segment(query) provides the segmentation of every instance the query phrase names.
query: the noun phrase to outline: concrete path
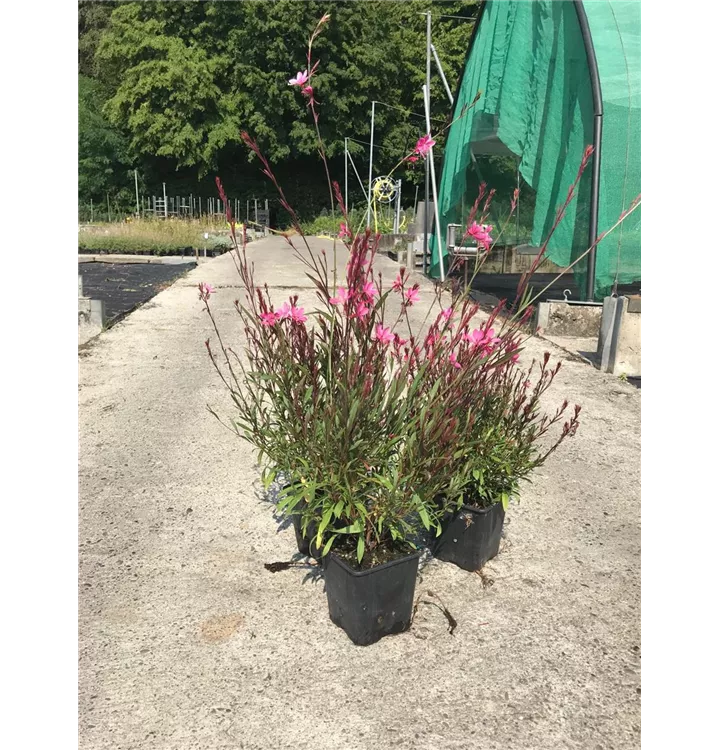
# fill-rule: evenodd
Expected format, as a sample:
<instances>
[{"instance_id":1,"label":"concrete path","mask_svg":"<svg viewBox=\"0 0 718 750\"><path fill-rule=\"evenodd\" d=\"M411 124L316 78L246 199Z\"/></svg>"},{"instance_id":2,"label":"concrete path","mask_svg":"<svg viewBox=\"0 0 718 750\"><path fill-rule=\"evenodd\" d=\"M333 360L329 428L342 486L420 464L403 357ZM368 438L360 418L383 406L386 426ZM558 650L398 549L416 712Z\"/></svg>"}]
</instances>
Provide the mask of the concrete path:
<instances>
[{"instance_id":1,"label":"concrete path","mask_svg":"<svg viewBox=\"0 0 718 750\"><path fill-rule=\"evenodd\" d=\"M439 609L420 603L412 630L365 648L355 647L329 619L322 582L308 565L270 574L263 563L289 559L296 551L292 529L278 523L262 494L255 461L249 447L223 428L206 412L206 403L231 415L230 402L207 358L203 343L211 327L197 297L196 283L207 280L219 290L211 299L227 341L239 341L240 325L231 305L240 292L232 259L224 255L194 270L80 351L80 526L79 699L80 747L89 750L161 749L166 750L349 750L405 748L420 750L528 750L638 748L640 721L640 391L579 361L565 361L547 407L566 399L583 404L582 426L526 486L521 503L509 509L503 551L485 570L494 583L432 559L421 569L416 598L438 594L459 623L452 636ZM268 281L277 303L295 293L309 306L314 294L283 240L272 238L251 244L258 282ZM423 298L413 317L422 320L429 303L431 283L419 277ZM530 344L531 356L558 349L538 339ZM378 262L391 280L397 265L383 257Z\"/></svg>"}]
</instances>

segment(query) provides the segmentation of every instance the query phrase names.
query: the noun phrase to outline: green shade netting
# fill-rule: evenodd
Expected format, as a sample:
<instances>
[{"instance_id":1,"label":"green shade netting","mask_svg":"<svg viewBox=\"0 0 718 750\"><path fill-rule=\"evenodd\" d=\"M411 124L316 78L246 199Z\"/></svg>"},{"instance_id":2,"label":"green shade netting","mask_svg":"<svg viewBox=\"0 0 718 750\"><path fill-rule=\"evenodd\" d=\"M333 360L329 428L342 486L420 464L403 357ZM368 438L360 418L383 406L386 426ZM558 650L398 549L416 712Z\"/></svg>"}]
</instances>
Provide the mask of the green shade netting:
<instances>
[{"instance_id":1,"label":"green shade netting","mask_svg":"<svg viewBox=\"0 0 718 750\"><path fill-rule=\"evenodd\" d=\"M483 153L492 153L491 142L518 157L520 175L535 193L530 243L539 248L549 235L557 211L577 175L585 147L593 142L594 106L586 53L574 2L552 0L488 0L467 59L445 150L438 200L443 247L447 223L465 224L482 178L478 161ZM640 1L586 0L584 4L597 57L604 109L598 225L599 234L611 227L640 191ZM640 279L640 208L616 230L601 241L596 251L596 297L609 293L615 280L621 285ZM566 267L587 249L591 167L590 163L578 185L576 197L547 244L547 256L559 266ZM439 276L437 239L431 236L431 276ZM572 269L585 294L585 258ZM474 99L479 91L481 99L461 118L460 114Z\"/></svg>"}]
</instances>

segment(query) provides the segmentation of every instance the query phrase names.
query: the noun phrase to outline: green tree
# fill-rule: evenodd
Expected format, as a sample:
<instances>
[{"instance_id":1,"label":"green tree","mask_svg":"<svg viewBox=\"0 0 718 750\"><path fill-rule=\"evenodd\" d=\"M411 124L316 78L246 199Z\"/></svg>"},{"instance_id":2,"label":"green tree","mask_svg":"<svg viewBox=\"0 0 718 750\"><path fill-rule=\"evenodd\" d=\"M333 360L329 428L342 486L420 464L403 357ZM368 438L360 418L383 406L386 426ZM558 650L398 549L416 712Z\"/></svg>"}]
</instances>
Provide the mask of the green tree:
<instances>
[{"instance_id":1,"label":"green tree","mask_svg":"<svg viewBox=\"0 0 718 750\"><path fill-rule=\"evenodd\" d=\"M98 68L95 58L95 52L104 31L108 25L111 15L116 3L112 2L98 2L94 0L88 1L84 0L78 3L78 70L79 74L95 78L98 74Z\"/></svg>"},{"instance_id":2,"label":"green tree","mask_svg":"<svg viewBox=\"0 0 718 750\"><path fill-rule=\"evenodd\" d=\"M342 173L345 136L362 175L368 170L368 145L372 99L397 107L376 106L374 162L377 174L387 171L409 152L425 128L421 90L425 74L425 10L434 12L433 37L450 84L455 88L474 23L440 15L476 16L479 4L474 1L433 2L429 0L338 2L259 0L240 2L129 2L106 4L112 14L81 19L80 36L87 71L91 69L107 92L106 119L127 137L128 150L151 182L185 179L194 184L219 172L250 198L258 171L240 138L242 129L251 133L271 160L283 182L297 187L298 208L311 214L327 204L312 123L304 98L287 81L296 71L306 68L306 39L323 12L333 17L316 42L314 58L321 62L314 82L323 135L335 177ZM432 77L432 112L437 130L451 110L438 75ZM424 180L420 166L414 178L411 170L400 170L398 177ZM356 201L362 194L354 179Z\"/></svg>"},{"instance_id":3,"label":"green tree","mask_svg":"<svg viewBox=\"0 0 718 750\"><path fill-rule=\"evenodd\" d=\"M80 74L79 80L78 135L78 153L79 159L78 182L78 190L81 200L104 200L107 192L114 198L125 203L133 197L128 173L131 167L131 163L127 150L127 141L117 128L111 125L102 113L104 102L101 86L98 82Z\"/></svg>"}]
</instances>

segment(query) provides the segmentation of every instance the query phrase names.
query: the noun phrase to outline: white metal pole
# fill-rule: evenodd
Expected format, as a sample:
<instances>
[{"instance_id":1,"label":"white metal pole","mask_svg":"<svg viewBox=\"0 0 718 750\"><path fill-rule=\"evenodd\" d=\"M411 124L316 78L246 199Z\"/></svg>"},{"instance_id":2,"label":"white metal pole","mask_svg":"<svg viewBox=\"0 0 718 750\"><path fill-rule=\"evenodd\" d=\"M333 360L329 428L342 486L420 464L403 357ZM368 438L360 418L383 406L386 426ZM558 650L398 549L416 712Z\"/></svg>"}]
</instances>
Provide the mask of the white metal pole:
<instances>
[{"instance_id":1,"label":"white metal pole","mask_svg":"<svg viewBox=\"0 0 718 750\"><path fill-rule=\"evenodd\" d=\"M425 175L425 192L424 225L423 254L422 265L424 273L428 273L429 264L428 257L428 239L430 223L428 211L429 207L430 187L430 164L428 158L425 163L426 168ZM426 41L426 79L424 95L425 103L425 108L430 109L430 91L431 69L431 13L430 10L427 14Z\"/></svg>"},{"instance_id":2,"label":"white metal pole","mask_svg":"<svg viewBox=\"0 0 718 750\"><path fill-rule=\"evenodd\" d=\"M397 195L395 201L394 233L397 234L399 233L400 220L401 202L401 180L398 180Z\"/></svg>"},{"instance_id":3,"label":"white metal pole","mask_svg":"<svg viewBox=\"0 0 718 750\"><path fill-rule=\"evenodd\" d=\"M435 169L434 169L433 146L429 151L428 159L431 176L432 190L434 206L435 232L438 250L440 273L440 278L443 283L445 276L443 260L443 252L441 242L441 230L439 218L439 211ZM427 126L427 133L431 138L431 125L429 109L428 89L424 85L424 97Z\"/></svg>"},{"instance_id":4,"label":"white metal pole","mask_svg":"<svg viewBox=\"0 0 718 750\"><path fill-rule=\"evenodd\" d=\"M166 191L166 183L163 182L163 189L164 211L164 217L167 218L168 214L167 198Z\"/></svg>"},{"instance_id":5,"label":"white metal pole","mask_svg":"<svg viewBox=\"0 0 718 750\"><path fill-rule=\"evenodd\" d=\"M364 188L362 179L360 177L357 169L351 154L347 154L356 176L363 194L366 200L368 201L368 194Z\"/></svg>"},{"instance_id":6,"label":"white metal pole","mask_svg":"<svg viewBox=\"0 0 718 750\"><path fill-rule=\"evenodd\" d=\"M375 101L372 101L371 126L370 144L369 165L369 178L368 201L367 226L371 227L371 216L372 208L371 204L372 194L372 187L373 153L374 131L375 109Z\"/></svg>"},{"instance_id":7,"label":"white metal pole","mask_svg":"<svg viewBox=\"0 0 718 750\"><path fill-rule=\"evenodd\" d=\"M349 209L348 190L348 138L345 137L344 142L344 155L345 189L343 198L344 198L345 207L348 214Z\"/></svg>"},{"instance_id":8,"label":"white metal pole","mask_svg":"<svg viewBox=\"0 0 718 750\"><path fill-rule=\"evenodd\" d=\"M134 174L136 193L137 220L140 218L140 206L139 199L138 182L138 178L137 171L135 168Z\"/></svg>"},{"instance_id":9,"label":"white metal pole","mask_svg":"<svg viewBox=\"0 0 718 750\"><path fill-rule=\"evenodd\" d=\"M434 45L431 43L431 50L433 54L435 62L437 66L439 74L445 88L450 103L453 107L454 100L450 89L448 84L436 50Z\"/></svg>"}]
</instances>

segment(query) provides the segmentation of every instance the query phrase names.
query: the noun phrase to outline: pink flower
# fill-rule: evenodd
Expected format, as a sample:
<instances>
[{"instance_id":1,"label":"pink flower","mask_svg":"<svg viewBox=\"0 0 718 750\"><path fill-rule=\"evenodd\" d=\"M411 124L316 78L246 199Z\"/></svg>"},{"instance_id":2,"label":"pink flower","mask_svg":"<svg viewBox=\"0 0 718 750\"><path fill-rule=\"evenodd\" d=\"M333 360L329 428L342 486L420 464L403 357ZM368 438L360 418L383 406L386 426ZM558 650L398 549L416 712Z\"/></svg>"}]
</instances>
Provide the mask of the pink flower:
<instances>
[{"instance_id":1,"label":"pink flower","mask_svg":"<svg viewBox=\"0 0 718 750\"><path fill-rule=\"evenodd\" d=\"M279 318L274 312L266 312L259 315L262 324L266 326L271 326L278 322Z\"/></svg>"},{"instance_id":2,"label":"pink flower","mask_svg":"<svg viewBox=\"0 0 718 750\"><path fill-rule=\"evenodd\" d=\"M441 312L441 317L446 321L448 321L452 314L453 310L452 306L448 308L444 309Z\"/></svg>"},{"instance_id":3,"label":"pink flower","mask_svg":"<svg viewBox=\"0 0 718 750\"><path fill-rule=\"evenodd\" d=\"M370 309L367 305L362 302L357 306L355 314L357 318L362 319L367 316L370 311Z\"/></svg>"},{"instance_id":4,"label":"pink flower","mask_svg":"<svg viewBox=\"0 0 718 750\"><path fill-rule=\"evenodd\" d=\"M399 291L403 289L404 281L401 273L399 273L396 278L392 285L392 290Z\"/></svg>"},{"instance_id":5,"label":"pink flower","mask_svg":"<svg viewBox=\"0 0 718 750\"><path fill-rule=\"evenodd\" d=\"M489 329L489 331L485 333L486 341L485 345L493 347L501 342L501 338L494 336L494 329Z\"/></svg>"},{"instance_id":6,"label":"pink flower","mask_svg":"<svg viewBox=\"0 0 718 750\"><path fill-rule=\"evenodd\" d=\"M329 302L333 305L346 305L348 301L350 296L346 288L340 286L337 290L337 296L330 298Z\"/></svg>"},{"instance_id":7,"label":"pink flower","mask_svg":"<svg viewBox=\"0 0 718 750\"><path fill-rule=\"evenodd\" d=\"M297 72L296 77L289 80L289 85L296 86L304 86L309 78L307 70Z\"/></svg>"},{"instance_id":8,"label":"pink flower","mask_svg":"<svg viewBox=\"0 0 718 750\"><path fill-rule=\"evenodd\" d=\"M414 155L411 155L406 158L406 161L413 164L414 163L418 161L418 157Z\"/></svg>"},{"instance_id":9,"label":"pink flower","mask_svg":"<svg viewBox=\"0 0 718 750\"><path fill-rule=\"evenodd\" d=\"M313 94L313 87L309 85L307 85L301 89L301 93L306 96L311 98Z\"/></svg>"},{"instance_id":10,"label":"pink flower","mask_svg":"<svg viewBox=\"0 0 718 750\"><path fill-rule=\"evenodd\" d=\"M493 241L489 233L493 230L493 225L479 225L474 221L467 231L467 234L476 240L477 244L482 245L485 249L489 250Z\"/></svg>"},{"instance_id":11,"label":"pink flower","mask_svg":"<svg viewBox=\"0 0 718 750\"><path fill-rule=\"evenodd\" d=\"M462 369L462 365L457 361L457 357L455 353L452 352L449 356L449 360L452 365L456 368L458 369Z\"/></svg>"},{"instance_id":12,"label":"pink flower","mask_svg":"<svg viewBox=\"0 0 718 750\"><path fill-rule=\"evenodd\" d=\"M346 223L342 222L340 224L340 228L338 236L339 239L350 238L351 236Z\"/></svg>"},{"instance_id":13,"label":"pink flower","mask_svg":"<svg viewBox=\"0 0 718 750\"><path fill-rule=\"evenodd\" d=\"M405 302L408 307L419 300L419 292L418 285L414 285L412 288L408 289L405 293Z\"/></svg>"},{"instance_id":14,"label":"pink flower","mask_svg":"<svg viewBox=\"0 0 718 750\"><path fill-rule=\"evenodd\" d=\"M404 339L399 336L399 334L395 334L394 337L394 344L400 347L403 346L408 343L408 340Z\"/></svg>"},{"instance_id":15,"label":"pink flower","mask_svg":"<svg viewBox=\"0 0 718 750\"><path fill-rule=\"evenodd\" d=\"M375 328L375 336L376 340L385 345L390 344L394 340L394 336L389 328L385 327L378 323Z\"/></svg>"},{"instance_id":16,"label":"pink flower","mask_svg":"<svg viewBox=\"0 0 718 750\"><path fill-rule=\"evenodd\" d=\"M292 307L287 301L281 307L277 309L275 314L277 320L283 320L291 317L291 313Z\"/></svg>"},{"instance_id":17,"label":"pink flower","mask_svg":"<svg viewBox=\"0 0 718 750\"><path fill-rule=\"evenodd\" d=\"M468 341L470 343L474 346L479 346L485 341L486 335L484 331L479 329L474 329L468 334L464 333L462 337L464 341Z\"/></svg>"},{"instance_id":18,"label":"pink flower","mask_svg":"<svg viewBox=\"0 0 718 750\"><path fill-rule=\"evenodd\" d=\"M436 142L432 139L430 135L425 135L420 138L417 142L415 148L415 152L425 159L429 152Z\"/></svg>"},{"instance_id":19,"label":"pink flower","mask_svg":"<svg viewBox=\"0 0 718 750\"><path fill-rule=\"evenodd\" d=\"M369 281L363 285L363 293L367 296L374 300L378 295L378 291L375 286L373 282Z\"/></svg>"},{"instance_id":20,"label":"pink flower","mask_svg":"<svg viewBox=\"0 0 718 750\"><path fill-rule=\"evenodd\" d=\"M209 296L213 293L215 293L214 287L210 284L203 282L198 283L199 295L199 300L206 302L209 300Z\"/></svg>"},{"instance_id":21,"label":"pink flower","mask_svg":"<svg viewBox=\"0 0 718 750\"><path fill-rule=\"evenodd\" d=\"M304 308L291 307L290 316L293 321L299 323L306 322L308 318L304 314Z\"/></svg>"}]
</instances>

